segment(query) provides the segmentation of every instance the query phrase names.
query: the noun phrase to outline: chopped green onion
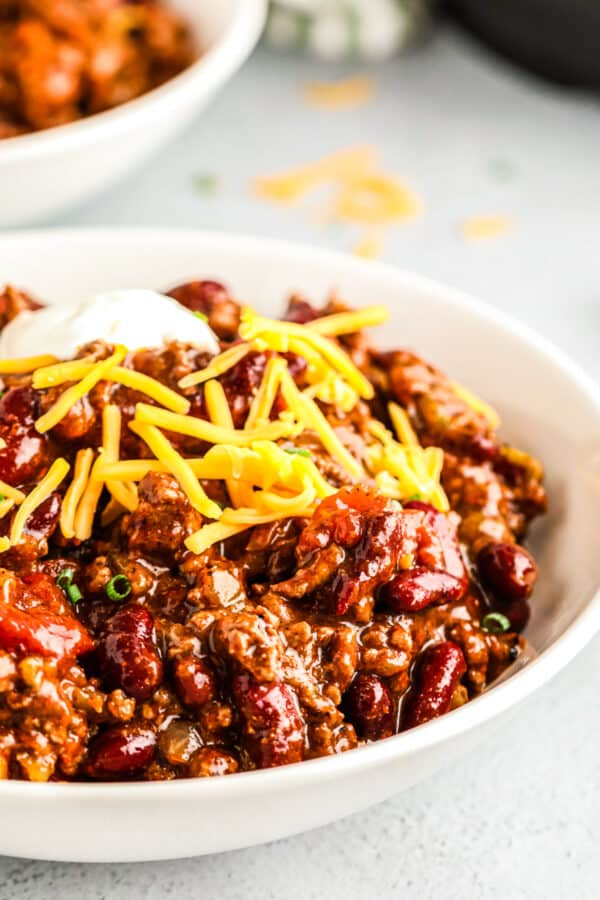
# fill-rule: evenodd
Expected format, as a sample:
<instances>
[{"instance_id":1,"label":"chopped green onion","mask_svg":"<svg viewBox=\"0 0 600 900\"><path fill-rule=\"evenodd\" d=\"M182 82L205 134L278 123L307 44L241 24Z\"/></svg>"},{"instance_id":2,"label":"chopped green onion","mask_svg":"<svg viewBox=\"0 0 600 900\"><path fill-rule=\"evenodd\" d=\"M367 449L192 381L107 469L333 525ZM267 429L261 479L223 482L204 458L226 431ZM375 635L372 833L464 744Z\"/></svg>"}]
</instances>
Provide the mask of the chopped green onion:
<instances>
[{"instance_id":1,"label":"chopped green onion","mask_svg":"<svg viewBox=\"0 0 600 900\"><path fill-rule=\"evenodd\" d=\"M209 173L198 173L193 176L193 185L195 190L200 193L211 193L215 192L219 185L219 180L216 175Z\"/></svg>"},{"instance_id":2,"label":"chopped green onion","mask_svg":"<svg viewBox=\"0 0 600 900\"><path fill-rule=\"evenodd\" d=\"M120 574L113 577L108 583L106 587L106 595L114 602L119 602L125 599L131 592L131 584L128 578L124 574Z\"/></svg>"},{"instance_id":3,"label":"chopped green onion","mask_svg":"<svg viewBox=\"0 0 600 900\"><path fill-rule=\"evenodd\" d=\"M71 567L63 570L59 575L56 580L57 585L64 591L66 592L67 587L72 584L72 582L74 575L74 571Z\"/></svg>"},{"instance_id":4,"label":"chopped green onion","mask_svg":"<svg viewBox=\"0 0 600 900\"><path fill-rule=\"evenodd\" d=\"M208 322L208 316L205 314L199 311L194 311L194 315L199 319L204 322Z\"/></svg>"},{"instance_id":5,"label":"chopped green onion","mask_svg":"<svg viewBox=\"0 0 600 900\"><path fill-rule=\"evenodd\" d=\"M481 627L486 631L490 633L504 633L510 630L511 626L510 620L503 614L496 612L492 612L485 615L481 622Z\"/></svg>"},{"instance_id":6,"label":"chopped green onion","mask_svg":"<svg viewBox=\"0 0 600 900\"><path fill-rule=\"evenodd\" d=\"M307 449L303 448L297 448L284 448L285 452L291 455L296 455L311 459L312 459L312 454Z\"/></svg>"},{"instance_id":7,"label":"chopped green onion","mask_svg":"<svg viewBox=\"0 0 600 900\"><path fill-rule=\"evenodd\" d=\"M508 181L514 178L516 171L514 165L509 160L499 158L490 161L490 170L493 176L500 181Z\"/></svg>"},{"instance_id":8,"label":"chopped green onion","mask_svg":"<svg viewBox=\"0 0 600 900\"><path fill-rule=\"evenodd\" d=\"M5 501L6 499L5 495L1 493L0 494L0 502Z\"/></svg>"},{"instance_id":9,"label":"chopped green onion","mask_svg":"<svg viewBox=\"0 0 600 900\"><path fill-rule=\"evenodd\" d=\"M422 498L420 493L416 493L401 501L405 503L415 501L420 501Z\"/></svg>"},{"instance_id":10,"label":"chopped green onion","mask_svg":"<svg viewBox=\"0 0 600 900\"><path fill-rule=\"evenodd\" d=\"M56 581L57 584L63 591L72 604L75 605L81 600L83 596L78 586L73 583L74 571L72 568L67 568L60 573Z\"/></svg>"},{"instance_id":11,"label":"chopped green onion","mask_svg":"<svg viewBox=\"0 0 600 900\"><path fill-rule=\"evenodd\" d=\"M69 584L66 589L66 594L71 603L75 605L81 600L83 596L79 588L76 584Z\"/></svg>"}]
</instances>

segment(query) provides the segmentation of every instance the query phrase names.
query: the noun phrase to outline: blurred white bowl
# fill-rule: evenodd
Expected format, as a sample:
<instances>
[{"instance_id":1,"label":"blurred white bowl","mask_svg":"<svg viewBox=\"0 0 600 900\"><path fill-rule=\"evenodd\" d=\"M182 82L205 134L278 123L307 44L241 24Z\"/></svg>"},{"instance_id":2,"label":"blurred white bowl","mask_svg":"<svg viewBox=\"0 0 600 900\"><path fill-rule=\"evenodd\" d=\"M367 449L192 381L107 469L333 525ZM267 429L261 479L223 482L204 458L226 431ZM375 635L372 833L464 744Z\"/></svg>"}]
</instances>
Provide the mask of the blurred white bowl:
<instances>
[{"instance_id":1,"label":"blurred white bowl","mask_svg":"<svg viewBox=\"0 0 600 900\"><path fill-rule=\"evenodd\" d=\"M189 856L237 848L280 838L330 822L401 791L474 748L492 727L502 741L501 722L531 693L558 673L600 628L600 554L598 550L598 510L600 506L600 390L565 355L522 325L447 287L388 266L283 242L209 233L110 229L34 232L0 239L0 276L53 302L71 301L107 289L142 287L162 289L197 276L224 280L236 295L270 316L280 313L288 293L299 289L319 303L334 286L351 305L382 303L390 308L390 320L377 336L383 346L411 346L492 403L502 416L504 437L542 457L546 466L551 512L533 528L532 545L541 569L526 635L538 654L467 705L415 729L342 754L272 769L213 778L154 783L39 784L14 781L0 782L0 854L70 861L137 861Z\"/></svg>"},{"instance_id":2,"label":"blurred white bowl","mask_svg":"<svg viewBox=\"0 0 600 900\"><path fill-rule=\"evenodd\" d=\"M172 5L185 16L204 51L202 56L184 72L141 97L108 111L90 116L76 122L22 136L0 140L0 228L44 220L93 195L140 163L166 143L205 106L243 63L257 42L263 28L266 15L266 0L172 0Z\"/></svg>"}]
</instances>

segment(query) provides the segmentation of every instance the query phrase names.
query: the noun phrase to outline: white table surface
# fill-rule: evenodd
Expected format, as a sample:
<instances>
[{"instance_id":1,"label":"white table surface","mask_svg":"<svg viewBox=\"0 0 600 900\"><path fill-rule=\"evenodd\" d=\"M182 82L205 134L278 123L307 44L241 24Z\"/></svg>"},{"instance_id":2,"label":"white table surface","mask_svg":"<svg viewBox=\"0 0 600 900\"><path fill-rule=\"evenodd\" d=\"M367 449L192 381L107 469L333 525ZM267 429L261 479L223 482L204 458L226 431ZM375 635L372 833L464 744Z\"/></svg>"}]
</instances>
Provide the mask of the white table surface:
<instances>
[{"instance_id":1,"label":"white table surface","mask_svg":"<svg viewBox=\"0 0 600 900\"><path fill-rule=\"evenodd\" d=\"M353 248L359 233L351 227L319 226L300 210L267 206L254 198L248 187L252 177L303 162L347 145L366 142L380 147L387 169L398 174L423 198L426 213L417 221L394 229L385 252L387 260L462 287L526 321L574 355L593 376L600 379L600 113L597 101L543 86L514 72L451 33L441 33L424 50L378 69L378 99L358 112L324 112L303 106L298 94L307 79L336 77L340 71L261 49L203 117L164 154L98 200L64 217L58 224L192 226L285 237L346 250ZM208 858L151 864L87 866L0 859L0 900L101 900L216 898L220 900L352 900L356 898L419 900L519 900L598 897L600 813L600 678L597 662L599 638L567 670L520 709L501 735L434 778L377 807L329 827L268 846ZM511 233L493 241L466 242L458 227L466 217L487 213L508 215L517 223ZM217 174L220 188L210 197L193 191L192 174ZM495 159L510 163L511 177L501 181L493 171Z\"/></svg>"}]
</instances>

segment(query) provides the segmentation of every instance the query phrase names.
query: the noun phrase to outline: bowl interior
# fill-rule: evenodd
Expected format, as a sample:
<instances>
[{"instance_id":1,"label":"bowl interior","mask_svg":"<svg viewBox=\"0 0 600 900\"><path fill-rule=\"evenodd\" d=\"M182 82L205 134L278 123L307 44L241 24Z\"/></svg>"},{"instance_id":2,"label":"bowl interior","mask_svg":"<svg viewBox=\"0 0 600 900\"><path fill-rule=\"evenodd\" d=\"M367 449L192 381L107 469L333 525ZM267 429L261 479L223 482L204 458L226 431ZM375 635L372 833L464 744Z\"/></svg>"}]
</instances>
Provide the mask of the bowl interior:
<instances>
[{"instance_id":1,"label":"bowl interior","mask_svg":"<svg viewBox=\"0 0 600 900\"><path fill-rule=\"evenodd\" d=\"M300 291L319 302L335 287L352 306L384 302L390 309L391 321L374 336L383 347L410 346L494 405L502 417L502 438L539 456L546 466L551 512L533 527L530 542L542 570L533 601L533 615L526 634L538 654L552 645L588 605L600 585L600 555L597 551L597 511L600 506L600 404L577 371L558 351L493 311L444 287L391 268L276 242L195 233L114 231L71 234L47 232L5 239L0 245L1 277L54 302L73 300L105 289L143 287L161 289L191 278L209 277L226 282L240 298L268 314L278 315L291 291Z\"/></svg>"},{"instance_id":2,"label":"bowl interior","mask_svg":"<svg viewBox=\"0 0 600 900\"><path fill-rule=\"evenodd\" d=\"M210 49L221 39L230 26L236 12L239 8L241 0L219 0L218 4L211 0L169 0L169 5L180 13L185 19L191 28L202 50Z\"/></svg>"}]
</instances>

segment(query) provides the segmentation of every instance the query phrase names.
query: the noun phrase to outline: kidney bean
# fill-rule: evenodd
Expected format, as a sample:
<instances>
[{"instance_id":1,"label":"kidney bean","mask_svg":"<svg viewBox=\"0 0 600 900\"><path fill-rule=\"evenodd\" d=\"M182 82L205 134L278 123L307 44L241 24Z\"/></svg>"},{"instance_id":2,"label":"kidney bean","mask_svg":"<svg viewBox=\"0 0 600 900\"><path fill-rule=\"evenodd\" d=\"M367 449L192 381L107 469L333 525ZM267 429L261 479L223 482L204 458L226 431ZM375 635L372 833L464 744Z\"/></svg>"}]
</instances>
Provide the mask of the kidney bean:
<instances>
[{"instance_id":1,"label":"kidney bean","mask_svg":"<svg viewBox=\"0 0 600 900\"><path fill-rule=\"evenodd\" d=\"M529 621L530 615L530 608L526 598L515 598L506 603L501 600L497 601L497 610L503 614L510 620L511 630L518 632L522 632Z\"/></svg>"},{"instance_id":2,"label":"kidney bean","mask_svg":"<svg viewBox=\"0 0 600 900\"><path fill-rule=\"evenodd\" d=\"M308 369L308 364L305 358L293 352L279 354L286 359L289 373L295 381L299 381ZM280 411L286 406L282 403L279 407L279 398L276 398L275 405L276 411Z\"/></svg>"},{"instance_id":3,"label":"kidney bean","mask_svg":"<svg viewBox=\"0 0 600 900\"><path fill-rule=\"evenodd\" d=\"M424 501L410 501L404 504L404 509L415 509L424 512L427 525L434 531L442 547L444 558L444 567L446 572L462 581L466 586L468 579L464 562L456 534L456 530L448 516Z\"/></svg>"},{"instance_id":4,"label":"kidney bean","mask_svg":"<svg viewBox=\"0 0 600 900\"><path fill-rule=\"evenodd\" d=\"M346 692L343 699L343 709L348 719L354 726L359 737L371 740L376 740L391 736L394 732L394 708L392 696L387 686L378 676L373 674L359 673L355 678Z\"/></svg>"},{"instance_id":5,"label":"kidney bean","mask_svg":"<svg viewBox=\"0 0 600 900\"><path fill-rule=\"evenodd\" d=\"M7 445L0 451L0 479L14 486L35 480L48 463L48 443L46 437L37 433L33 425L38 413L38 395L31 387L19 387L8 390L0 400L0 435Z\"/></svg>"},{"instance_id":6,"label":"kidney bean","mask_svg":"<svg viewBox=\"0 0 600 900\"><path fill-rule=\"evenodd\" d=\"M199 280L186 283L172 289L168 294L190 310L205 313L216 303L221 302L228 299L228 292L226 288L222 283L212 280Z\"/></svg>"},{"instance_id":7,"label":"kidney bean","mask_svg":"<svg viewBox=\"0 0 600 900\"><path fill-rule=\"evenodd\" d=\"M427 514L428 518L433 522L438 514L438 510L433 506L425 501L417 500L410 500L403 504L403 509L414 509L419 510Z\"/></svg>"},{"instance_id":8,"label":"kidney bean","mask_svg":"<svg viewBox=\"0 0 600 900\"><path fill-rule=\"evenodd\" d=\"M109 689L119 688L138 700L146 700L161 683L163 672L163 666L154 640L154 625L151 613L144 607L132 603L117 611L108 622L106 632L98 643L98 659L101 671Z\"/></svg>"},{"instance_id":9,"label":"kidney bean","mask_svg":"<svg viewBox=\"0 0 600 900\"><path fill-rule=\"evenodd\" d=\"M382 589L382 597L390 609L395 612L417 612L433 604L438 605L453 601L459 600L465 592L466 586L464 582L446 572L418 567L400 573Z\"/></svg>"},{"instance_id":10,"label":"kidney bean","mask_svg":"<svg viewBox=\"0 0 600 900\"><path fill-rule=\"evenodd\" d=\"M221 340L232 340L236 337L240 321L240 307L229 295L226 287L217 281L209 280L189 282L178 286L170 291L168 294L190 310L200 312L208 316L210 326Z\"/></svg>"},{"instance_id":11,"label":"kidney bean","mask_svg":"<svg viewBox=\"0 0 600 900\"><path fill-rule=\"evenodd\" d=\"M93 641L84 626L73 617L52 612L39 607L26 611L7 605L1 605L0 610L0 648L6 651L54 657L60 660L72 658L89 651L93 648Z\"/></svg>"},{"instance_id":12,"label":"kidney bean","mask_svg":"<svg viewBox=\"0 0 600 900\"><path fill-rule=\"evenodd\" d=\"M244 721L243 744L257 768L267 768L300 761L304 755L304 725L294 692L287 684L280 682L260 683L246 672L234 677L232 687L235 700Z\"/></svg>"},{"instance_id":13,"label":"kidney bean","mask_svg":"<svg viewBox=\"0 0 600 900\"><path fill-rule=\"evenodd\" d=\"M184 705L193 709L200 709L207 703L215 698L217 690L217 680L214 670L207 660L186 653L176 659L173 670L173 677L177 693Z\"/></svg>"},{"instance_id":14,"label":"kidney bean","mask_svg":"<svg viewBox=\"0 0 600 900\"><path fill-rule=\"evenodd\" d=\"M91 432L96 424L97 418L96 410L90 401L89 396L85 396L74 403L64 417L54 427L52 432L55 439L66 442L81 441L86 438L90 440ZM42 404L42 409L48 409L58 398L64 392L65 388L61 387L47 392Z\"/></svg>"},{"instance_id":15,"label":"kidney bean","mask_svg":"<svg viewBox=\"0 0 600 900\"><path fill-rule=\"evenodd\" d=\"M58 524L61 507L61 497L57 492L53 492L32 514L27 520L25 528L26 532L33 536L37 541L47 540L54 532Z\"/></svg>"},{"instance_id":16,"label":"kidney bean","mask_svg":"<svg viewBox=\"0 0 600 900\"><path fill-rule=\"evenodd\" d=\"M25 386L8 389L4 394L0 400L0 423L5 424L10 422L14 422L24 427L33 426L38 413L38 393L31 387Z\"/></svg>"},{"instance_id":17,"label":"kidney bean","mask_svg":"<svg viewBox=\"0 0 600 900\"><path fill-rule=\"evenodd\" d=\"M526 599L531 595L538 573L537 566L531 555L522 546L506 543L490 543L483 547L478 556L478 570L483 583L493 592L495 596L507 603Z\"/></svg>"},{"instance_id":18,"label":"kidney bean","mask_svg":"<svg viewBox=\"0 0 600 900\"><path fill-rule=\"evenodd\" d=\"M401 730L407 730L448 712L454 690L467 668L463 653L458 645L450 641L428 646L420 655L415 665L412 685L404 699L401 710Z\"/></svg>"},{"instance_id":19,"label":"kidney bean","mask_svg":"<svg viewBox=\"0 0 600 900\"><path fill-rule=\"evenodd\" d=\"M284 319L289 322L300 324L305 324L318 318L319 314L316 308L311 305L308 301L301 297L293 295L290 299Z\"/></svg>"},{"instance_id":20,"label":"kidney bean","mask_svg":"<svg viewBox=\"0 0 600 900\"><path fill-rule=\"evenodd\" d=\"M132 724L114 726L94 739L90 747L84 770L89 777L106 780L134 776L152 761L156 751L157 737L152 729Z\"/></svg>"},{"instance_id":21,"label":"kidney bean","mask_svg":"<svg viewBox=\"0 0 600 900\"><path fill-rule=\"evenodd\" d=\"M257 351L252 351L224 374L221 380L236 429L241 428L247 415L253 397L261 383L270 354Z\"/></svg>"}]
</instances>

